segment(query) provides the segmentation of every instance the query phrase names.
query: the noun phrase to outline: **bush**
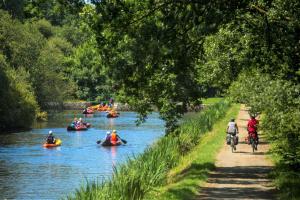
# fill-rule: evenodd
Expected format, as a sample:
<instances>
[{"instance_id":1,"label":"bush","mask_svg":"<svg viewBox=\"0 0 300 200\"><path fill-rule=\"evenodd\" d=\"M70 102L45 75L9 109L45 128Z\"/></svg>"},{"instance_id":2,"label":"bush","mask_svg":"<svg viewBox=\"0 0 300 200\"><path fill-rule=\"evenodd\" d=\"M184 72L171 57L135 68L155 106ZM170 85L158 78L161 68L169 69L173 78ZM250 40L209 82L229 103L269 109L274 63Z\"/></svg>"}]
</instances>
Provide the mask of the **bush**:
<instances>
[{"instance_id":1,"label":"bush","mask_svg":"<svg viewBox=\"0 0 300 200\"><path fill-rule=\"evenodd\" d=\"M0 53L0 64L3 64L0 67L0 78L1 82L0 93L0 130L21 129L30 127L32 123L35 118L36 111L38 110L38 106L35 98L33 90L28 80L29 75L22 67L16 70L12 69L8 69L3 65L6 65L3 58Z\"/></svg>"}]
</instances>

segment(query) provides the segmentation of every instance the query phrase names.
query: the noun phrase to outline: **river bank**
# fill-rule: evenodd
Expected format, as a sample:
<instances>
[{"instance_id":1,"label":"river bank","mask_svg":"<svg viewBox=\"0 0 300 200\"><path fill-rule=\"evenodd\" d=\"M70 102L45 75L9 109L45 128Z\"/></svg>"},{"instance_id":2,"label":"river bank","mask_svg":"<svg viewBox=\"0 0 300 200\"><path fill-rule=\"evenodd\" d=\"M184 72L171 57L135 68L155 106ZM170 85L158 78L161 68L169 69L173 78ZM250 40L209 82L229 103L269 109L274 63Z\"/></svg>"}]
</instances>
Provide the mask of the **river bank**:
<instances>
[{"instance_id":1,"label":"river bank","mask_svg":"<svg viewBox=\"0 0 300 200\"><path fill-rule=\"evenodd\" d=\"M98 105L94 102L84 101L79 101L77 102L63 102L62 104L54 102L51 102L47 103L47 110L82 110L87 107L94 105ZM120 111L133 111L135 110L126 103L121 103L117 102L115 103L114 104L114 109ZM198 111L202 110L203 109L210 104L201 104L197 106L189 107L188 110L189 112ZM154 110L156 111L155 107Z\"/></svg>"},{"instance_id":2,"label":"river bank","mask_svg":"<svg viewBox=\"0 0 300 200\"><path fill-rule=\"evenodd\" d=\"M55 102L51 102L47 103L47 107L46 105L47 110L82 110L87 107L94 105L98 105L94 103L96 102L83 101L80 101L76 102L63 102L62 104ZM115 103L114 106L115 109L119 111L133 111L133 109L127 104L119 103Z\"/></svg>"}]
</instances>

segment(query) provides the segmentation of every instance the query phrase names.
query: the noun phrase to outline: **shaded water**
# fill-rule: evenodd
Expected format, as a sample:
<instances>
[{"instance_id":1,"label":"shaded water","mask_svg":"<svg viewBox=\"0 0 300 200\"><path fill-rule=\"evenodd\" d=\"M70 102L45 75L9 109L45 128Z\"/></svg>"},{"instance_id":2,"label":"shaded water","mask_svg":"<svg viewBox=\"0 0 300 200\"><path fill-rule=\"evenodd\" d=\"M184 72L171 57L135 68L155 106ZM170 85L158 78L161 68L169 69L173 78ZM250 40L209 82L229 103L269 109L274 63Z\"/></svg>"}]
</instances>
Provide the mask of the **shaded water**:
<instances>
[{"instance_id":1,"label":"shaded water","mask_svg":"<svg viewBox=\"0 0 300 200\"><path fill-rule=\"evenodd\" d=\"M124 162L128 156L136 155L143 152L146 147L163 135L164 127L163 121L159 119L157 114L150 115L146 123L138 127L135 126L136 114L132 112L122 112L119 118L111 119L107 119L104 113L98 113L90 116L76 115L85 119L85 121L92 123L92 128L86 131L76 132L67 132L66 127L74 117L74 113L69 111L69 113L60 114L56 114L49 118L48 123L43 123L35 124L32 131L0 135L0 199L59 199L71 193L82 184L86 183L86 180L96 180L100 181L110 176L114 165ZM105 137L106 130L116 129L120 137L127 140L127 145L115 147L102 147L96 144L96 141ZM41 147L49 130L53 130L55 137L62 139L62 146L49 149Z\"/></svg>"}]
</instances>

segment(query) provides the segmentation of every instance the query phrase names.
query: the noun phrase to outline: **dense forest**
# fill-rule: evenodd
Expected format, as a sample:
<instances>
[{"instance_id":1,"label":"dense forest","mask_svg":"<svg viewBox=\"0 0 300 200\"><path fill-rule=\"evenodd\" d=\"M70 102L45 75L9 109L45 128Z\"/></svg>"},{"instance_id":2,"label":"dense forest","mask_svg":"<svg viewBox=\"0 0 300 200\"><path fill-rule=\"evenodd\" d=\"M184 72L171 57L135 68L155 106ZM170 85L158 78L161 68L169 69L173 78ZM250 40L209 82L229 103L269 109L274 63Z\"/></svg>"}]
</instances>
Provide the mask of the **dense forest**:
<instances>
[{"instance_id":1,"label":"dense forest","mask_svg":"<svg viewBox=\"0 0 300 200\"><path fill-rule=\"evenodd\" d=\"M227 96L235 102L244 103L250 106L253 114L263 113L262 129L273 144L272 152L278 156L278 162L289 169L299 173L300 163L300 69L300 2L296 0L254 0L232 1L218 0L214 1L202 0L147 0L143 1L125 0L95 0L87 4L83 1L69 0L65 1L57 0L19 0L11 1L1 0L0 5L0 75L1 79L0 114L0 129L5 129L28 126L38 113L46 108L46 102L62 102L68 99L96 100L115 94L119 101L129 103L140 115L140 121L145 120L147 115L155 106L166 123L167 133L175 131L178 119L186 112L188 107L200 104L203 98L213 95Z\"/></svg>"},{"instance_id":2,"label":"dense forest","mask_svg":"<svg viewBox=\"0 0 300 200\"><path fill-rule=\"evenodd\" d=\"M73 99L90 100L96 100L107 99L111 94L110 84L97 49L96 44L95 36L91 29L88 25L89 19L93 14L93 8L89 5L85 5L84 1L59 1L55 0L47 1L28 1L24 0L6 1L0 1L0 64L1 87L0 106L0 130L6 130L30 127L32 122L39 113L46 109L49 102L55 102L60 104L64 101Z\"/></svg>"}]
</instances>

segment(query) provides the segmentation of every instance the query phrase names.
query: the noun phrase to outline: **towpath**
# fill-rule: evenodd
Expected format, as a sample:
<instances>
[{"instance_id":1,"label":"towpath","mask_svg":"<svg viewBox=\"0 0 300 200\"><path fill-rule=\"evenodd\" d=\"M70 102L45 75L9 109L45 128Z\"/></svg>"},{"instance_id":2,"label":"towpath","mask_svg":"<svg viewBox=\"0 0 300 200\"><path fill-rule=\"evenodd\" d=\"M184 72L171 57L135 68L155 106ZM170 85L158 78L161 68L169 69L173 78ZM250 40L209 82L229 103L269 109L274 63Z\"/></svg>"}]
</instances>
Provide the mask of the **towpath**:
<instances>
[{"instance_id":1,"label":"towpath","mask_svg":"<svg viewBox=\"0 0 300 200\"><path fill-rule=\"evenodd\" d=\"M200 189L200 194L196 199L202 200L223 199L235 199L239 200L254 199L264 200L275 199L275 190L272 186L271 180L268 178L268 174L273 168L271 161L267 159L267 153L269 146L265 139L261 137L257 152L253 153L251 147L244 142L247 134L246 126L249 118L249 114L244 106L241 106L240 112L236 121L239 127L239 132L240 142L237 146L237 149L235 153L231 152L230 146L224 144L217 157L216 168L209 176L207 183Z\"/></svg>"}]
</instances>

